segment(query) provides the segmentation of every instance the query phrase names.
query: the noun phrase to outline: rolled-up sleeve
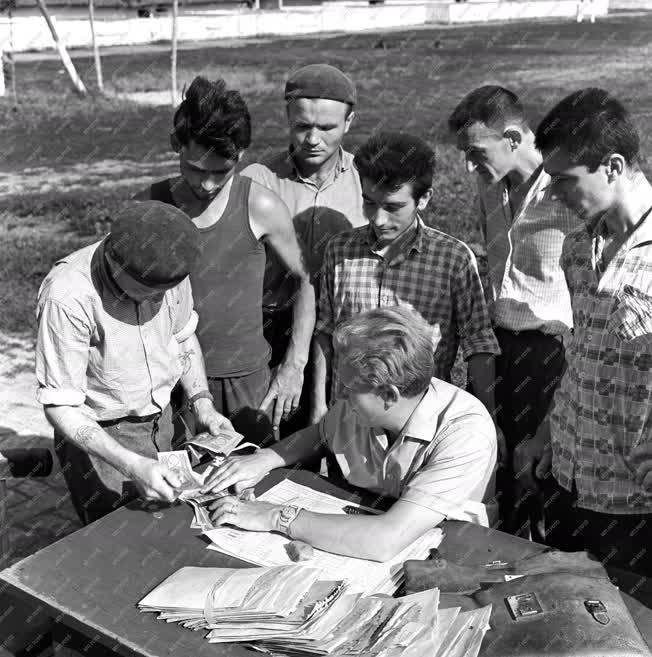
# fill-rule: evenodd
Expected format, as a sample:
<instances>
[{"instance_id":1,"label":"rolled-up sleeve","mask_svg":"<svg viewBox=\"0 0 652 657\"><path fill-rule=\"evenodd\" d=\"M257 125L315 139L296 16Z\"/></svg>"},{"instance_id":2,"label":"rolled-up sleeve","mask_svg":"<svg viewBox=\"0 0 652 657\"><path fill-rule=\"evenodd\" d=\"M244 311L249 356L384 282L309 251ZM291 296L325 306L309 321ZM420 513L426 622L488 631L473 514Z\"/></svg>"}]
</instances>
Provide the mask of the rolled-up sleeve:
<instances>
[{"instance_id":1,"label":"rolled-up sleeve","mask_svg":"<svg viewBox=\"0 0 652 657\"><path fill-rule=\"evenodd\" d=\"M178 343L182 343L194 334L198 325L198 315L194 308L194 301L189 276L177 286L173 290L173 294L170 302L173 309L173 329L174 335Z\"/></svg>"},{"instance_id":2,"label":"rolled-up sleeve","mask_svg":"<svg viewBox=\"0 0 652 657\"><path fill-rule=\"evenodd\" d=\"M480 414L467 416L451 423L437 439L436 446L423 465L408 482L400 497L402 501L414 503L445 516L459 517L463 512L464 505L470 500L481 501L491 479L495 465L497 448L495 430L489 417Z\"/></svg>"},{"instance_id":3,"label":"rolled-up sleeve","mask_svg":"<svg viewBox=\"0 0 652 657\"><path fill-rule=\"evenodd\" d=\"M84 404L86 398L87 382L87 372L91 331L87 318L77 313L71 308L58 301L46 300L39 308L39 324L36 349L36 374L38 383L37 400L44 405L69 406L79 406Z\"/></svg>"},{"instance_id":4,"label":"rolled-up sleeve","mask_svg":"<svg viewBox=\"0 0 652 657\"><path fill-rule=\"evenodd\" d=\"M482 353L499 354L500 348L492 328L489 314L475 257L470 249L464 244L464 257L460 260L455 278L455 288L453 294L453 300L458 327L460 346L465 361L471 356Z\"/></svg>"},{"instance_id":5,"label":"rolled-up sleeve","mask_svg":"<svg viewBox=\"0 0 652 657\"><path fill-rule=\"evenodd\" d=\"M319 299L315 332L320 332L331 336L335 330L335 320L333 307L334 281L334 273L335 263L333 239L331 239L328 244L325 251L323 261L320 279L320 288Z\"/></svg>"}]
</instances>

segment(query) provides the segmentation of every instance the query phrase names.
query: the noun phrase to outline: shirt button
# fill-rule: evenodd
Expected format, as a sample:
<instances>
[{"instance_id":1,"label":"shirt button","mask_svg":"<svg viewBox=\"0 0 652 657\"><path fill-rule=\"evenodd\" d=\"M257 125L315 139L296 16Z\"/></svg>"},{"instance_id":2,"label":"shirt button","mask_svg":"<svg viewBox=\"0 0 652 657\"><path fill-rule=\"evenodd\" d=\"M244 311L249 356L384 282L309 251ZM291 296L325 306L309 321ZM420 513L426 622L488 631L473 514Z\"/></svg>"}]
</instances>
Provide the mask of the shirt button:
<instances>
[{"instance_id":1,"label":"shirt button","mask_svg":"<svg viewBox=\"0 0 652 657\"><path fill-rule=\"evenodd\" d=\"M590 334L587 334L586 338L588 342L591 342L592 340L592 334L588 333Z\"/></svg>"}]
</instances>

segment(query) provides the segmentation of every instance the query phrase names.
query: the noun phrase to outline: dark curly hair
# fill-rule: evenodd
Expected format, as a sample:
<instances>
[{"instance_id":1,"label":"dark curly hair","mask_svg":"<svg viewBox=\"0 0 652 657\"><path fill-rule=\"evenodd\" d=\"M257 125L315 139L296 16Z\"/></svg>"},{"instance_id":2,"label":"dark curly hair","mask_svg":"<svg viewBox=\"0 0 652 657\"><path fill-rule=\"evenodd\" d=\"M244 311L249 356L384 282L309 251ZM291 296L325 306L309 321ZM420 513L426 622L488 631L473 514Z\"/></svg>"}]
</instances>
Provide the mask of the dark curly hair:
<instances>
[{"instance_id":1,"label":"dark curly hair","mask_svg":"<svg viewBox=\"0 0 652 657\"><path fill-rule=\"evenodd\" d=\"M246 103L238 91L227 89L225 81L221 79L212 82L201 76L196 76L184 94L184 99L174 114L172 139L183 145L187 145L190 140L206 148L211 148L219 155L227 159L235 159L241 151L247 148L251 142L251 119Z\"/></svg>"},{"instance_id":2,"label":"dark curly hair","mask_svg":"<svg viewBox=\"0 0 652 657\"><path fill-rule=\"evenodd\" d=\"M412 198L417 201L432 187L435 165L435 154L428 144L419 138L405 133L393 132L379 132L362 145L355 154L354 163L361 177L367 179L379 187L394 191L408 183L412 183Z\"/></svg>"}]
</instances>

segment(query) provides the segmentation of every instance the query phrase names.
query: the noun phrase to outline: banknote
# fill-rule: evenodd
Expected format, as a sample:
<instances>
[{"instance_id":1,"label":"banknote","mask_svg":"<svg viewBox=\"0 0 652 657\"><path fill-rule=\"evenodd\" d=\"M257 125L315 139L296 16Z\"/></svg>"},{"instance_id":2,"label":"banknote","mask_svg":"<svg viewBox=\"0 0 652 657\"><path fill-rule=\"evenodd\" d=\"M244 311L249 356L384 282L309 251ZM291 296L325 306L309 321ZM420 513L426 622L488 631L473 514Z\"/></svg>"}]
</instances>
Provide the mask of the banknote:
<instances>
[{"instance_id":1,"label":"banknote","mask_svg":"<svg viewBox=\"0 0 652 657\"><path fill-rule=\"evenodd\" d=\"M193 508L194 516L190 527L204 531L210 530L215 528L210 518L208 510L205 505L209 502L224 496L227 492L218 492L220 493L200 494L183 493L179 498L187 502Z\"/></svg>"},{"instance_id":2,"label":"banknote","mask_svg":"<svg viewBox=\"0 0 652 657\"><path fill-rule=\"evenodd\" d=\"M196 452L199 451L208 452L214 454L229 455L233 449L243 440L243 435L233 431L227 430L223 430L215 435L205 432L197 435L185 444Z\"/></svg>"},{"instance_id":3,"label":"banknote","mask_svg":"<svg viewBox=\"0 0 652 657\"><path fill-rule=\"evenodd\" d=\"M197 488L201 485L201 481L196 476L193 472L191 466L188 456L185 450L160 452L157 455L159 462L163 464L177 475L180 483L177 489L182 490Z\"/></svg>"}]
</instances>

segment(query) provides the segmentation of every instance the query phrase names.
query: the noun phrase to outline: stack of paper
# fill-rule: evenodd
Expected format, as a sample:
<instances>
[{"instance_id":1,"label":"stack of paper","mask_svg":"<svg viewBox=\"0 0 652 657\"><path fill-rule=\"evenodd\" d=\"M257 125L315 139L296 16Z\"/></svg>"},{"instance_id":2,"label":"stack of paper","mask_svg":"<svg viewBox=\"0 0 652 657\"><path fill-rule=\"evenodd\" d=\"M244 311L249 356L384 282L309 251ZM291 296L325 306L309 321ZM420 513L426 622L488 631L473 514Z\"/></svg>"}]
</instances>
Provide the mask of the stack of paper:
<instances>
[{"instance_id":1,"label":"stack of paper","mask_svg":"<svg viewBox=\"0 0 652 657\"><path fill-rule=\"evenodd\" d=\"M168 578L138 604L142 612L158 612L160 620L178 623L191 630L209 630L206 639L212 643L240 642L268 654L295 657L321 656L356 657L364 656L387 657L476 657L488 623L491 606L471 612L460 613L458 608L439 611L439 590L433 589L397 599L384 596L366 596L348 593L344 581L319 581L319 570L300 564L280 567L239 569L184 567Z\"/></svg>"},{"instance_id":2,"label":"stack of paper","mask_svg":"<svg viewBox=\"0 0 652 657\"><path fill-rule=\"evenodd\" d=\"M439 528L427 532L388 562L380 563L338 555L314 549L315 557L306 563L321 570L322 578L330 580L347 579L350 592L394 594L403 582L403 564L406 560L427 558L430 549L438 546L444 536ZM222 527L204 532L212 544L209 548L254 564L264 566L288 565L292 563L287 551L291 539L279 534L251 532L229 527ZM257 499L280 505L292 504L314 512L332 514L344 514L352 508L366 510L359 505L322 493L285 479Z\"/></svg>"},{"instance_id":3,"label":"stack of paper","mask_svg":"<svg viewBox=\"0 0 652 657\"><path fill-rule=\"evenodd\" d=\"M285 620L295 615L291 623L297 624L296 612L299 608L304 613L307 602L315 606L344 589L342 582L317 582L319 570L298 564L289 567L239 569L196 567L184 567L178 570L138 603L140 611L159 613L159 618L168 622L176 622L191 629L240 627L244 624L267 624L274 628L280 621L285 628Z\"/></svg>"}]
</instances>

